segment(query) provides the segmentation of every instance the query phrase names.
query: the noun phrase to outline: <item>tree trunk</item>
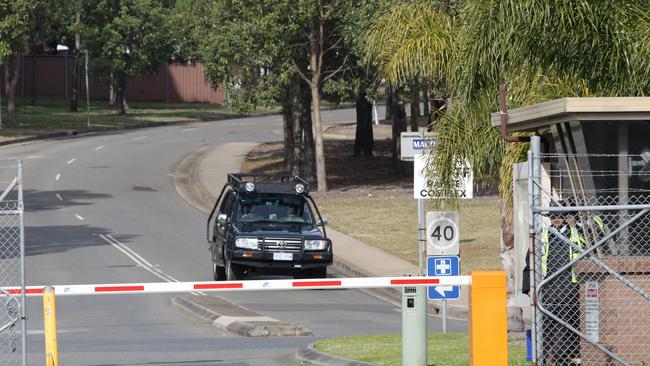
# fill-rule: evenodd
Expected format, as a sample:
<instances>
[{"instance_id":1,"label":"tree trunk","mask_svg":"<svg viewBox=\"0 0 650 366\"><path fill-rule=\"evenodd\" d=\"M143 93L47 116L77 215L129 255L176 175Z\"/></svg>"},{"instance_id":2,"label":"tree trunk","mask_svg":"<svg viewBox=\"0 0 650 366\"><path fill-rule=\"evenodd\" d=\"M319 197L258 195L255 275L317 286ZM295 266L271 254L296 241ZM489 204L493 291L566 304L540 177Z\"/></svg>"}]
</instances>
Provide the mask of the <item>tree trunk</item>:
<instances>
[{"instance_id":1,"label":"tree trunk","mask_svg":"<svg viewBox=\"0 0 650 366\"><path fill-rule=\"evenodd\" d=\"M125 99L127 84L126 78L122 76L115 78L115 89L116 113L119 115L126 115L126 104Z\"/></svg>"},{"instance_id":2,"label":"tree trunk","mask_svg":"<svg viewBox=\"0 0 650 366\"><path fill-rule=\"evenodd\" d=\"M390 107L392 118L392 158L397 162L399 162L400 143L401 133L406 131L406 118L405 107L403 104L399 103L399 99L397 97L397 91L391 91L394 95Z\"/></svg>"},{"instance_id":3,"label":"tree trunk","mask_svg":"<svg viewBox=\"0 0 650 366\"><path fill-rule=\"evenodd\" d=\"M309 38L310 48L310 58L311 80L310 85L314 120L313 121L313 129L315 144L316 177L317 179L318 191L323 192L327 192L327 186L325 162L323 136L320 105L320 98L319 89L321 74L321 64L323 41L323 28L322 19L314 18L311 23Z\"/></svg>"},{"instance_id":4,"label":"tree trunk","mask_svg":"<svg viewBox=\"0 0 650 366\"><path fill-rule=\"evenodd\" d=\"M282 100L282 106L283 126L284 128L283 135L285 162L285 167L288 172L291 172L296 164L296 161L293 153L295 144L293 133L293 130L295 125L293 107L292 93L288 90Z\"/></svg>"},{"instance_id":5,"label":"tree trunk","mask_svg":"<svg viewBox=\"0 0 650 366\"><path fill-rule=\"evenodd\" d=\"M316 166L316 175L318 187L318 191L323 192L327 192L326 170L325 165L324 146L320 106L320 97L318 88L318 84L312 81L311 90L314 120L313 127L315 144Z\"/></svg>"},{"instance_id":6,"label":"tree trunk","mask_svg":"<svg viewBox=\"0 0 650 366\"><path fill-rule=\"evenodd\" d=\"M69 112L78 112L79 85L80 65L79 59L81 43L80 45L80 37L78 29L75 33L75 50L73 58L72 74L71 87L71 95L69 107ZM78 28L80 21L80 14L81 13L77 12L76 17L76 24Z\"/></svg>"},{"instance_id":7,"label":"tree trunk","mask_svg":"<svg viewBox=\"0 0 650 366\"><path fill-rule=\"evenodd\" d=\"M418 84L414 84L411 91L410 112L411 116L410 120L411 130L413 132L417 132L419 126L420 106L420 102L419 89Z\"/></svg>"},{"instance_id":8,"label":"tree trunk","mask_svg":"<svg viewBox=\"0 0 650 366\"><path fill-rule=\"evenodd\" d=\"M294 175L300 175L303 173L304 163L304 158L303 129L301 119L304 113L302 102L302 97L301 80L298 75L295 75L292 80L290 101L291 99L292 106L292 118L293 124L290 132L294 143L292 149L289 153L293 155L294 163L291 167L290 173Z\"/></svg>"},{"instance_id":9,"label":"tree trunk","mask_svg":"<svg viewBox=\"0 0 650 366\"><path fill-rule=\"evenodd\" d=\"M4 73L5 81L5 88L7 100L7 118L6 127L13 128L17 128L16 111L16 91L20 70L20 54L16 54L11 56L6 60Z\"/></svg>"},{"instance_id":10,"label":"tree trunk","mask_svg":"<svg viewBox=\"0 0 650 366\"><path fill-rule=\"evenodd\" d=\"M316 176L315 146L314 139L312 115L311 94L310 89L306 87L306 84L301 83L301 90L300 97L301 95L302 113L300 120L301 129L303 134L304 160L302 166L302 173L304 178L313 182Z\"/></svg>"},{"instance_id":11,"label":"tree trunk","mask_svg":"<svg viewBox=\"0 0 650 366\"><path fill-rule=\"evenodd\" d=\"M393 114L392 116L393 111L392 111L391 107L393 104L394 97L392 88L387 88L386 91L386 101L385 116L385 120L387 121L391 121Z\"/></svg>"},{"instance_id":12,"label":"tree trunk","mask_svg":"<svg viewBox=\"0 0 650 366\"><path fill-rule=\"evenodd\" d=\"M109 106L111 107L115 107L116 103L116 102L115 79L113 74L111 71L109 78L110 82L109 83Z\"/></svg>"},{"instance_id":13,"label":"tree trunk","mask_svg":"<svg viewBox=\"0 0 650 366\"><path fill-rule=\"evenodd\" d=\"M354 151L353 157L364 156L369 157L373 155L374 143L372 116L372 104L367 100L366 89L362 84L356 99L356 114L357 122L355 138Z\"/></svg>"}]
</instances>

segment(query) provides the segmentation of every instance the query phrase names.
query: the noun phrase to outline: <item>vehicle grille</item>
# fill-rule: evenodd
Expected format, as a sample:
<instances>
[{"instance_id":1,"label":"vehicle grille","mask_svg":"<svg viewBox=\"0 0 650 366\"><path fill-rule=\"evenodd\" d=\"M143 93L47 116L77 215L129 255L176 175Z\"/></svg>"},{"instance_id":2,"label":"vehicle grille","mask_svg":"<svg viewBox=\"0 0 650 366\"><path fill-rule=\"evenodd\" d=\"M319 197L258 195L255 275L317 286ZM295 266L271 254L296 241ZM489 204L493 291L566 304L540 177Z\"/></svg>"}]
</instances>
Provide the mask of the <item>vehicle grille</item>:
<instances>
[{"instance_id":1,"label":"vehicle grille","mask_svg":"<svg viewBox=\"0 0 650 366\"><path fill-rule=\"evenodd\" d=\"M282 252L300 252L302 249L302 240L298 239L274 238L266 238L264 241L264 246L265 250L269 251Z\"/></svg>"}]
</instances>

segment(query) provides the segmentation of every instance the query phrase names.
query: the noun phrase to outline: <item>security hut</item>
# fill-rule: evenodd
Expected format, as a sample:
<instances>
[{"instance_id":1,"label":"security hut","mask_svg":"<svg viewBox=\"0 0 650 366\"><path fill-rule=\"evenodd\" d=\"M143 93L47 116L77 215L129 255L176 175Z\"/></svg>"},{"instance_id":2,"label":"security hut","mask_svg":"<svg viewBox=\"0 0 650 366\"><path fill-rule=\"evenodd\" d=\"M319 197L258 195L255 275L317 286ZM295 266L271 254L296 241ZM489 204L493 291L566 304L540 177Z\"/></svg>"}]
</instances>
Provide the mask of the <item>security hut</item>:
<instances>
[{"instance_id":1,"label":"security hut","mask_svg":"<svg viewBox=\"0 0 650 366\"><path fill-rule=\"evenodd\" d=\"M535 251L530 255L531 280L536 296L533 318L534 357L539 365L650 365L650 98L625 97L617 98L565 98L505 111L503 96L501 112L492 114L492 126L501 127L504 138L514 141L511 132L533 132L528 163L514 165L515 285L520 291L523 278L522 272L532 243ZM514 298L524 298L520 292ZM528 185L529 176L534 177Z\"/></svg>"}]
</instances>

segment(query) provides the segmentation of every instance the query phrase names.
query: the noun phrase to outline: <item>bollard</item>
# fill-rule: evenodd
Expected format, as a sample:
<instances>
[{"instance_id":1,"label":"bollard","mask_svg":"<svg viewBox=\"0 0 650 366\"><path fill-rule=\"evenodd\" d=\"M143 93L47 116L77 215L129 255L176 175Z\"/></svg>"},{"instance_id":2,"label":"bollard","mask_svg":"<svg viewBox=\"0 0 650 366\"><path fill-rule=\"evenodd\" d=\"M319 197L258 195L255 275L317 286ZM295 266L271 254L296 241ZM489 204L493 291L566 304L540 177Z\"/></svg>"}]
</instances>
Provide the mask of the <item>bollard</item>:
<instances>
[{"instance_id":1,"label":"bollard","mask_svg":"<svg viewBox=\"0 0 650 366\"><path fill-rule=\"evenodd\" d=\"M53 287L45 287L43 291L44 330L45 344L46 366L58 366L58 346L57 339L56 316L55 291Z\"/></svg>"},{"instance_id":2,"label":"bollard","mask_svg":"<svg viewBox=\"0 0 650 366\"><path fill-rule=\"evenodd\" d=\"M484 272L471 272L472 279L470 291L470 319L469 330L470 366L508 366L507 310L506 305L506 274L502 271L488 271Z\"/></svg>"},{"instance_id":3,"label":"bollard","mask_svg":"<svg viewBox=\"0 0 650 366\"><path fill-rule=\"evenodd\" d=\"M427 366L427 361L428 357L427 352L427 308L426 287L422 286L416 287L404 287L402 295L402 365L417 366Z\"/></svg>"}]
</instances>

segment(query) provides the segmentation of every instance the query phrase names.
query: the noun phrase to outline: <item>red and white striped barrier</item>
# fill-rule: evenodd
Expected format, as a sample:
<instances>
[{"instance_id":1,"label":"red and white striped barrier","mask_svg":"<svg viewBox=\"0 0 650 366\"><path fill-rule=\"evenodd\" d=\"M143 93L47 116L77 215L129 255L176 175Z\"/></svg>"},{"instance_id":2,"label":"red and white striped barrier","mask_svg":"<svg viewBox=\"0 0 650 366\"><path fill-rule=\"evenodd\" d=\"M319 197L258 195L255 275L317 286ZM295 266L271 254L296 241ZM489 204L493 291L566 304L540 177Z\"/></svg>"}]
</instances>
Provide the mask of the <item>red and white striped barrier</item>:
<instances>
[{"instance_id":1,"label":"red and white striped barrier","mask_svg":"<svg viewBox=\"0 0 650 366\"><path fill-rule=\"evenodd\" d=\"M56 296L73 295L128 294L161 293L208 292L243 291L276 290L325 289L387 288L394 287L419 286L446 286L471 285L471 276L441 276L439 277L373 277L351 278L335 278L300 280L259 280L210 282L170 282L148 283L104 284L76 285L57 285L53 286ZM42 296L44 286L28 286L25 291L27 296ZM21 294L21 289L15 287L4 289L15 295Z\"/></svg>"}]
</instances>

